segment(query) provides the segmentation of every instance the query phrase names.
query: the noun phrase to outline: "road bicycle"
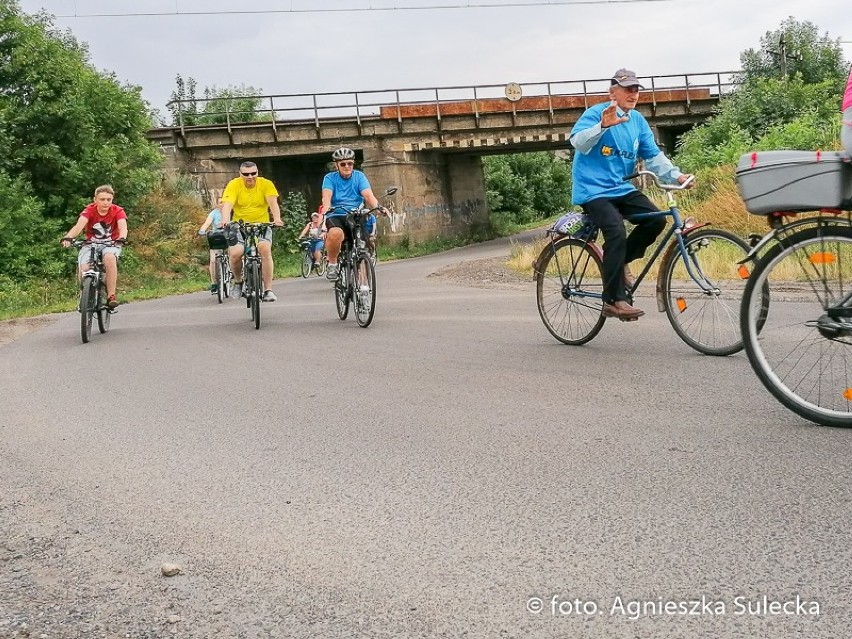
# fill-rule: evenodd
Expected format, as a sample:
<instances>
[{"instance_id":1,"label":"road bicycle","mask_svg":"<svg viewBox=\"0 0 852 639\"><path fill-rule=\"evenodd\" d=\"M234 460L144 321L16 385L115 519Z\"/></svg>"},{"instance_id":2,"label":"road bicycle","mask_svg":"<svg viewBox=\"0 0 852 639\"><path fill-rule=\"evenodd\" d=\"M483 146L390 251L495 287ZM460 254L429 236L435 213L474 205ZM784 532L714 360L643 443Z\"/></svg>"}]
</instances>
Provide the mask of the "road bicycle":
<instances>
[{"instance_id":1,"label":"road bicycle","mask_svg":"<svg viewBox=\"0 0 852 639\"><path fill-rule=\"evenodd\" d=\"M318 276L322 276L325 272L327 264L327 257L324 249L321 252L321 259L318 264L314 259L313 252L311 249L312 241L309 239L301 239L299 244L302 251L301 270L301 274L303 278L308 278L312 270Z\"/></svg>"},{"instance_id":2,"label":"road bicycle","mask_svg":"<svg viewBox=\"0 0 852 639\"><path fill-rule=\"evenodd\" d=\"M206 235L209 249L216 251L215 262L215 283L217 286L217 298L220 305L226 299L230 297L230 286L233 279L233 274L229 263L227 234L225 229L217 229L217 230L201 233L202 235Z\"/></svg>"},{"instance_id":3,"label":"road bicycle","mask_svg":"<svg viewBox=\"0 0 852 639\"><path fill-rule=\"evenodd\" d=\"M90 251L88 270L82 273L79 288L79 298L78 309L81 321L81 337L84 344L91 340L92 325L96 316L99 333L104 334L109 330L112 315L118 310L108 308L105 276L106 272L100 248L114 246L123 246L127 243L110 241L94 242L89 242L82 240L71 240L68 245L78 250L86 246Z\"/></svg>"},{"instance_id":4,"label":"road bicycle","mask_svg":"<svg viewBox=\"0 0 852 639\"><path fill-rule=\"evenodd\" d=\"M780 168L778 177L773 177L773 167L755 167L761 194L753 198L746 197L751 185L743 186L745 177L738 168L738 178L746 205L751 213L765 216L772 230L762 237L757 236L748 258L757 259L742 298L741 327L748 360L763 385L786 407L804 419L826 426L852 427L852 167L845 158L839 166L836 158L826 153L823 159ZM791 210L768 210L760 203L771 195L770 208ZM812 179L822 183L818 189L807 186ZM787 156L800 152L767 152Z\"/></svg>"},{"instance_id":5,"label":"road bicycle","mask_svg":"<svg viewBox=\"0 0 852 639\"><path fill-rule=\"evenodd\" d=\"M242 257L243 287L242 295L246 300L247 307L251 312L251 320L258 331L261 324L261 306L263 294L262 261L258 248L258 241L265 236L268 229L276 228L270 223L248 223L240 221L230 223L240 229L245 240L245 247Z\"/></svg>"},{"instance_id":6,"label":"road bicycle","mask_svg":"<svg viewBox=\"0 0 852 639\"><path fill-rule=\"evenodd\" d=\"M739 325L740 304L749 272L746 258L750 248L746 241L727 231L712 228L682 218L673 194L689 185L664 185L648 170L625 177L625 181L647 175L666 195L668 210L630 216L629 221L670 218L671 223L633 285L626 288L629 303L657 259L662 255L656 282L656 299L658 311L665 312L676 333L689 346L703 354L723 356L738 352L743 346ZM552 229L548 233L549 241L534 262L537 306L545 327L561 343L580 346L593 339L604 326L602 252L596 241L598 230L587 220L584 232L577 236L565 235Z\"/></svg>"}]
</instances>

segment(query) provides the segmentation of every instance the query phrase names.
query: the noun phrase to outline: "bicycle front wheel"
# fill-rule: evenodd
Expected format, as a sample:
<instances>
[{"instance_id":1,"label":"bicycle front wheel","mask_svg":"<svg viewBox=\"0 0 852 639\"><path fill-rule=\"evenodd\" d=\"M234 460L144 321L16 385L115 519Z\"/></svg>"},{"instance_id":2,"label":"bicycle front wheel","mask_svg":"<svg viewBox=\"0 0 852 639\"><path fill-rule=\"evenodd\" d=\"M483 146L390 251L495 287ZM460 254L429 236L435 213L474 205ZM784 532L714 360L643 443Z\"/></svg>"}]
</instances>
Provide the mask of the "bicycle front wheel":
<instances>
[{"instance_id":1,"label":"bicycle front wheel","mask_svg":"<svg viewBox=\"0 0 852 639\"><path fill-rule=\"evenodd\" d=\"M250 300L252 320L256 329L260 329L261 319L262 278L261 267L257 262L253 262L250 266Z\"/></svg>"},{"instance_id":2,"label":"bicycle front wheel","mask_svg":"<svg viewBox=\"0 0 852 639\"><path fill-rule=\"evenodd\" d=\"M328 262L326 254L323 251L320 261L317 266L317 276L322 276L325 274Z\"/></svg>"},{"instance_id":3,"label":"bicycle front wheel","mask_svg":"<svg viewBox=\"0 0 852 639\"><path fill-rule=\"evenodd\" d=\"M216 264L216 273L217 295L218 302L221 304L227 295L227 288L228 284L226 278L225 265L221 259L217 259Z\"/></svg>"},{"instance_id":4,"label":"bicycle front wheel","mask_svg":"<svg viewBox=\"0 0 852 639\"><path fill-rule=\"evenodd\" d=\"M303 258L301 262L301 276L306 279L309 276L313 263L311 252L308 250L303 251Z\"/></svg>"},{"instance_id":5,"label":"bicycle front wheel","mask_svg":"<svg viewBox=\"0 0 852 639\"><path fill-rule=\"evenodd\" d=\"M741 310L741 326L749 362L764 386L786 407L804 419L827 426L852 427L852 321L849 298L852 292L852 227L816 227L798 232L774 246L761 258L747 284ZM761 293L770 290L771 304L761 304Z\"/></svg>"},{"instance_id":6,"label":"bicycle front wheel","mask_svg":"<svg viewBox=\"0 0 852 639\"><path fill-rule=\"evenodd\" d=\"M96 295L96 290L95 283L92 277L84 277L81 287L80 300L81 337L84 344L90 342L93 319L95 313Z\"/></svg>"},{"instance_id":7,"label":"bicycle front wheel","mask_svg":"<svg viewBox=\"0 0 852 639\"><path fill-rule=\"evenodd\" d=\"M336 307L340 319L345 320L348 315L349 309L349 304L351 296L351 281L348 264L341 261L339 265L338 277L334 287Z\"/></svg>"},{"instance_id":8,"label":"bicycle front wheel","mask_svg":"<svg viewBox=\"0 0 852 639\"><path fill-rule=\"evenodd\" d=\"M101 334L105 334L109 329L112 314L109 310L105 303L107 296L105 287L102 283L100 287L100 293L96 302L96 308L98 328Z\"/></svg>"},{"instance_id":9,"label":"bicycle front wheel","mask_svg":"<svg viewBox=\"0 0 852 639\"><path fill-rule=\"evenodd\" d=\"M369 326L374 316L376 293L375 271L371 258L367 255L362 255L358 257L355 272L355 282L353 288L353 303L356 320L361 327L365 328Z\"/></svg>"},{"instance_id":10,"label":"bicycle front wheel","mask_svg":"<svg viewBox=\"0 0 852 639\"><path fill-rule=\"evenodd\" d=\"M536 295L539 314L547 330L560 342L571 345L581 345L593 339L600 331L605 321L602 311L603 280L601 258L593 245L574 238L564 238L545 246L535 263L536 279Z\"/></svg>"},{"instance_id":11,"label":"bicycle front wheel","mask_svg":"<svg viewBox=\"0 0 852 639\"><path fill-rule=\"evenodd\" d=\"M687 234L684 238L689 270L678 250L672 251L662 269L662 299L667 316L674 330L685 343L700 353L717 356L731 355L744 348L740 328L740 309L749 268L738 263L751 250L745 241L727 231L704 228ZM707 290L698 285L693 276L705 286Z\"/></svg>"}]
</instances>

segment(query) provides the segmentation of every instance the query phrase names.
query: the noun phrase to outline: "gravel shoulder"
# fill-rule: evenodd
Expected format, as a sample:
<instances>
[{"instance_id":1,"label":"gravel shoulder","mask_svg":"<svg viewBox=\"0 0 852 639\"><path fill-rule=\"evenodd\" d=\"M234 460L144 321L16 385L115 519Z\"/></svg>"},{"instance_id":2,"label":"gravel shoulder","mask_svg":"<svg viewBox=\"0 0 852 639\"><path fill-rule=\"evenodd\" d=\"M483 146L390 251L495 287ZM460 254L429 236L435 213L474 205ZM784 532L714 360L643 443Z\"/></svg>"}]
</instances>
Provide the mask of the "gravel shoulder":
<instances>
[{"instance_id":1,"label":"gravel shoulder","mask_svg":"<svg viewBox=\"0 0 852 639\"><path fill-rule=\"evenodd\" d=\"M469 260L446 266L433 273L428 277L440 279L450 284L475 288L513 290L532 290L535 286L534 280L530 277L521 274L507 266L505 257L492 257Z\"/></svg>"},{"instance_id":2,"label":"gravel shoulder","mask_svg":"<svg viewBox=\"0 0 852 639\"><path fill-rule=\"evenodd\" d=\"M33 317L12 319L10 320L0 321L0 348L16 340L30 332L38 329L57 321L59 315L43 315Z\"/></svg>"}]
</instances>

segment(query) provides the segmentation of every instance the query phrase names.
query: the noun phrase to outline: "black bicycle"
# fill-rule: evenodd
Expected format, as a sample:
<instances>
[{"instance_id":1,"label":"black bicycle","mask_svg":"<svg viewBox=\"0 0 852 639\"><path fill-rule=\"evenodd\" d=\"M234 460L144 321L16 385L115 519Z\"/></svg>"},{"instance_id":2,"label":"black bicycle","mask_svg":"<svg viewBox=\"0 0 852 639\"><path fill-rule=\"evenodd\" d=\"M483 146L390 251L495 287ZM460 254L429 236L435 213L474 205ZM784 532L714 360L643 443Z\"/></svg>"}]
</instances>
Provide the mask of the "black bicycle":
<instances>
[{"instance_id":1,"label":"black bicycle","mask_svg":"<svg viewBox=\"0 0 852 639\"><path fill-rule=\"evenodd\" d=\"M99 248L126 245L123 241L88 242L83 240L70 240L70 246L78 250L83 247L88 247L90 251L88 263L90 268L82 274L79 289L79 300L78 309L81 321L81 337L83 343L88 343L91 338L92 326L96 316L99 331L102 335L109 330L112 315L118 310L108 308L107 297L105 275L105 269L102 256L102 252Z\"/></svg>"},{"instance_id":2,"label":"black bicycle","mask_svg":"<svg viewBox=\"0 0 852 639\"><path fill-rule=\"evenodd\" d=\"M251 310L251 318L256 329L260 329L261 321L261 303L263 294L262 260L258 248L258 240L264 237L268 229L273 229L274 225L267 223L247 223L238 221L230 223L239 227L245 240L245 249L242 256L243 276L243 295L246 300L247 307Z\"/></svg>"},{"instance_id":3,"label":"black bicycle","mask_svg":"<svg viewBox=\"0 0 852 639\"><path fill-rule=\"evenodd\" d=\"M230 296L229 288L233 278L233 274L230 267L228 252L227 234L225 229L217 229L201 234L206 236L209 249L216 251L215 283L217 286L217 299L220 304Z\"/></svg>"},{"instance_id":4,"label":"black bicycle","mask_svg":"<svg viewBox=\"0 0 852 639\"><path fill-rule=\"evenodd\" d=\"M329 211L330 216L336 212L340 215L344 214L352 234L352 241L344 240L338 260L338 277L334 285L335 299L339 318L344 321L348 315L350 302L353 306L357 323L362 327L367 328L372 321L375 309L376 289L375 270L364 240L364 223L371 213L380 208L372 209L360 208L347 210L336 206Z\"/></svg>"}]
</instances>

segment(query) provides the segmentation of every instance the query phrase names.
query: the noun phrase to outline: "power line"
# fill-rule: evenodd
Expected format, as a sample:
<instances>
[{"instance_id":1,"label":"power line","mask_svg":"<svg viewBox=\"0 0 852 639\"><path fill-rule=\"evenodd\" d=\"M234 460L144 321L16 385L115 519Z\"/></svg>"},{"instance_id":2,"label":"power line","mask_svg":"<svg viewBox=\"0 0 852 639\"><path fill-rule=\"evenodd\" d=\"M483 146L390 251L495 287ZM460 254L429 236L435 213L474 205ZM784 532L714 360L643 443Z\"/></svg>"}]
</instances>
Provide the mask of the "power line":
<instances>
[{"instance_id":1,"label":"power line","mask_svg":"<svg viewBox=\"0 0 852 639\"><path fill-rule=\"evenodd\" d=\"M609 5L660 2L673 2L678 0L571 0L567 1L551 0L538 0L530 2L515 1L502 3L496 2L479 2L469 0L461 4L448 4L424 6L365 7L357 8L294 8L291 3L290 9L205 11L180 11L176 4L176 11L164 12L97 13L79 13L75 10L74 14L56 14L56 18L93 18L116 17L190 16L231 15L269 14L334 13L379 12L442 10L510 8L548 6Z\"/></svg>"}]
</instances>

